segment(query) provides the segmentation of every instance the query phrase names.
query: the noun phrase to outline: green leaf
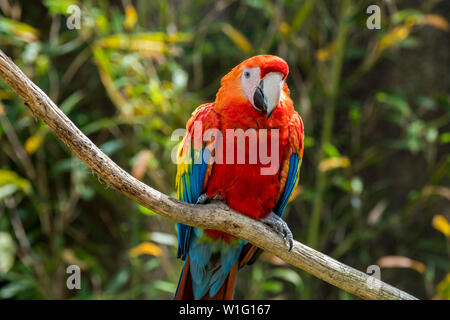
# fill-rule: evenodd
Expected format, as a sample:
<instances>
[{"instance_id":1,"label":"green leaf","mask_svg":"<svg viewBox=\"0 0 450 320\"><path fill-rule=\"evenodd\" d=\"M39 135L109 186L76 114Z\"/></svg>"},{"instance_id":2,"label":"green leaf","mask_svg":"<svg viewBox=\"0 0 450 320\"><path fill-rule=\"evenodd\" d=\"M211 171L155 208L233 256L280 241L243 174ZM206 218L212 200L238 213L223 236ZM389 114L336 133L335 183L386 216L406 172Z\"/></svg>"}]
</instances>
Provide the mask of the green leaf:
<instances>
[{"instance_id":1,"label":"green leaf","mask_svg":"<svg viewBox=\"0 0 450 320\"><path fill-rule=\"evenodd\" d=\"M23 62L31 63L35 61L40 53L41 47L40 43L36 42L32 42L32 43L26 45L25 49L22 54L22 59L25 61Z\"/></svg>"},{"instance_id":2,"label":"green leaf","mask_svg":"<svg viewBox=\"0 0 450 320\"><path fill-rule=\"evenodd\" d=\"M293 270L285 268L277 268L271 272L271 276L279 278L291 283L296 286L302 285L302 280L298 273Z\"/></svg>"},{"instance_id":3,"label":"green leaf","mask_svg":"<svg viewBox=\"0 0 450 320\"><path fill-rule=\"evenodd\" d=\"M422 15L422 14L420 11L412 9L407 9L405 10L401 10L396 12L392 15L391 19L394 24L398 24L402 22L406 19L410 17L418 17Z\"/></svg>"},{"instance_id":4,"label":"green leaf","mask_svg":"<svg viewBox=\"0 0 450 320\"><path fill-rule=\"evenodd\" d=\"M304 139L304 147L306 148L313 147L315 144L315 139L312 137L306 136Z\"/></svg>"},{"instance_id":5,"label":"green leaf","mask_svg":"<svg viewBox=\"0 0 450 320\"><path fill-rule=\"evenodd\" d=\"M145 264L145 270L148 272L152 270L160 265L159 260L156 258L152 258L154 259L149 259Z\"/></svg>"},{"instance_id":6,"label":"green leaf","mask_svg":"<svg viewBox=\"0 0 450 320\"><path fill-rule=\"evenodd\" d=\"M70 113L71 110L83 99L83 95L81 91L76 91L67 98L60 104L60 109L66 114Z\"/></svg>"},{"instance_id":7,"label":"green leaf","mask_svg":"<svg viewBox=\"0 0 450 320\"><path fill-rule=\"evenodd\" d=\"M174 283L166 281L161 280L157 280L153 282L154 289L155 288L159 290L173 294L173 291L174 293L176 289L176 285Z\"/></svg>"},{"instance_id":8,"label":"green leaf","mask_svg":"<svg viewBox=\"0 0 450 320\"><path fill-rule=\"evenodd\" d=\"M278 281L265 281L261 286L262 290L267 291L273 293L278 293L282 291L283 289L283 284Z\"/></svg>"},{"instance_id":9,"label":"green leaf","mask_svg":"<svg viewBox=\"0 0 450 320\"><path fill-rule=\"evenodd\" d=\"M129 278L129 271L127 270L120 270L116 275L111 282L105 291L110 294L116 293L128 280Z\"/></svg>"},{"instance_id":10,"label":"green leaf","mask_svg":"<svg viewBox=\"0 0 450 320\"><path fill-rule=\"evenodd\" d=\"M31 190L31 186L30 182L26 179L19 176L16 172L8 170L2 169L0 169L0 187L8 185L12 185L23 191L23 192L28 194Z\"/></svg>"},{"instance_id":11,"label":"green leaf","mask_svg":"<svg viewBox=\"0 0 450 320\"><path fill-rule=\"evenodd\" d=\"M352 190L355 194L360 194L363 190L363 181L358 177L354 177L351 181L350 183Z\"/></svg>"},{"instance_id":12,"label":"green leaf","mask_svg":"<svg viewBox=\"0 0 450 320\"><path fill-rule=\"evenodd\" d=\"M15 21L11 19L6 18L0 15L0 33L4 32L4 33L16 36L18 39L29 43L38 40L38 36L39 32L33 27L27 24Z\"/></svg>"},{"instance_id":13,"label":"green leaf","mask_svg":"<svg viewBox=\"0 0 450 320\"><path fill-rule=\"evenodd\" d=\"M449 143L450 143L450 132L445 132L440 135L440 141L442 144Z\"/></svg>"},{"instance_id":14,"label":"green leaf","mask_svg":"<svg viewBox=\"0 0 450 320\"><path fill-rule=\"evenodd\" d=\"M100 147L100 148L105 154L110 155L119 150L123 147L123 142L120 140L113 140L105 143L101 146Z\"/></svg>"},{"instance_id":15,"label":"green leaf","mask_svg":"<svg viewBox=\"0 0 450 320\"><path fill-rule=\"evenodd\" d=\"M437 138L439 133L438 134L438 130L435 128L431 127L426 130L426 140L431 143L436 141Z\"/></svg>"},{"instance_id":16,"label":"green leaf","mask_svg":"<svg viewBox=\"0 0 450 320\"><path fill-rule=\"evenodd\" d=\"M425 109L431 110L435 110L437 105L435 100L429 97L421 95L419 95L415 100L416 103L421 107Z\"/></svg>"},{"instance_id":17,"label":"green leaf","mask_svg":"<svg viewBox=\"0 0 450 320\"><path fill-rule=\"evenodd\" d=\"M0 298L7 299L13 298L15 296L21 292L25 291L29 289L29 283L20 281L16 282L12 282L0 289Z\"/></svg>"},{"instance_id":18,"label":"green leaf","mask_svg":"<svg viewBox=\"0 0 450 320\"><path fill-rule=\"evenodd\" d=\"M146 215L155 215L156 213L149 209L140 205L138 205L138 208L140 212Z\"/></svg>"},{"instance_id":19,"label":"green leaf","mask_svg":"<svg viewBox=\"0 0 450 320\"><path fill-rule=\"evenodd\" d=\"M325 156L331 158L335 157L339 157L340 155L339 151L338 150L335 146L330 143L326 143L324 146L324 148Z\"/></svg>"},{"instance_id":20,"label":"green leaf","mask_svg":"<svg viewBox=\"0 0 450 320\"><path fill-rule=\"evenodd\" d=\"M13 239L9 233L7 232L0 232L0 274L2 273L6 273L11 269L14 264L16 249L16 247Z\"/></svg>"},{"instance_id":21,"label":"green leaf","mask_svg":"<svg viewBox=\"0 0 450 320\"><path fill-rule=\"evenodd\" d=\"M390 94L384 92L380 92L376 94L376 100L379 102L384 103L391 107L397 111L398 111L404 116L409 116L411 113L410 107L406 100L402 97L400 95Z\"/></svg>"},{"instance_id":22,"label":"green leaf","mask_svg":"<svg viewBox=\"0 0 450 320\"><path fill-rule=\"evenodd\" d=\"M64 15L68 15L69 14L67 11L68 7L72 5L77 5L77 1L75 0L44 0L44 4L49 10L52 15L60 14Z\"/></svg>"},{"instance_id":23,"label":"green leaf","mask_svg":"<svg viewBox=\"0 0 450 320\"><path fill-rule=\"evenodd\" d=\"M5 185L1 187L0 188L0 200L1 200L10 196L14 194L18 189L18 187L10 184L11 185Z\"/></svg>"}]
</instances>

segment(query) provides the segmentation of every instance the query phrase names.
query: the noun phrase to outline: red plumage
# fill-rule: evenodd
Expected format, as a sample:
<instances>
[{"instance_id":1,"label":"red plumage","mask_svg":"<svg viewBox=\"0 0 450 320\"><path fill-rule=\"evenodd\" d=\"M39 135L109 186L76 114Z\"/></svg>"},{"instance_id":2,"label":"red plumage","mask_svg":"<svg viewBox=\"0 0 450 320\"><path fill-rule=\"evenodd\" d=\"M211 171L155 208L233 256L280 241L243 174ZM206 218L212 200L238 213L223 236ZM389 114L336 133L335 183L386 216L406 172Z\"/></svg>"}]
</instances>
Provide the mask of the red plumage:
<instances>
[{"instance_id":1,"label":"red plumage","mask_svg":"<svg viewBox=\"0 0 450 320\"><path fill-rule=\"evenodd\" d=\"M195 137L194 122L199 121L202 125L202 136L208 129L215 128L221 132L222 141L215 141L208 144L203 143L203 147L215 145L214 155L223 154L222 160L227 159L227 145L233 141L227 135L227 129L256 130L256 140L251 142L247 138L245 147L234 144L234 164L214 162L208 166L203 185L202 193L206 192L208 197L219 196L234 210L255 219L265 218L273 211L285 191L290 167L289 163L291 154L297 154L301 164L303 153L303 125L299 114L294 110L293 103L289 96L289 90L284 81L289 71L287 63L282 59L275 56L264 55L251 58L238 65L222 79L221 87L217 94L215 102L202 105L195 110L187 125L192 141L200 137ZM242 86L243 72L253 68L259 70L259 80L272 73L281 74L281 92L278 103L270 115L257 109ZM261 169L271 167L270 163L265 163L258 157L256 163L249 163L252 147L251 143L256 143L258 147L265 146L271 151L272 142L270 138L276 130L278 135L276 152L279 160L277 169L270 174L261 174ZM244 247L240 260L234 264L222 287L213 298L223 299L232 297L236 272L254 256L256 248L250 244ZM189 257L180 280L178 293L176 298L192 298L192 286L190 276ZM213 240L224 241L228 243L234 238L223 232L215 230L206 230L206 234ZM237 163L237 156L239 148L243 148L246 160L241 164ZM267 129L267 137L260 133L261 129ZM272 160L274 155L268 154Z\"/></svg>"},{"instance_id":2,"label":"red plumage","mask_svg":"<svg viewBox=\"0 0 450 320\"><path fill-rule=\"evenodd\" d=\"M276 172L272 175L261 175L261 168L268 167L259 161L255 164L248 164L248 157L249 147L246 151L246 160L244 164L236 164L232 165L215 163L207 185L207 195L211 197L219 193L227 204L236 211L255 219L265 218L273 209L283 192L288 168L287 163L288 157L293 151L298 153L301 158L303 154L303 125L300 117L293 107L293 103L289 96L289 89L285 83L280 102L269 119L262 113L255 109L242 92L241 88L236 84L243 69L259 66L261 70L261 78L271 72L281 72L284 80L288 73L288 66L285 61L278 57L265 55L267 56L257 56L245 61L236 67L222 79L222 85L217 95L215 103L201 106L194 113L195 118L201 119L202 123L212 123L221 131L224 141L223 145L227 146L226 129L246 129L279 129L279 153L281 170ZM225 233L218 231L208 231L212 236L216 237ZM266 143L270 146L270 141L259 141L259 135L257 143ZM226 148L223 148L223 158L226 159ZM195 117L195 114L202 114L204 117ZM235 163L236 159L237 152L235 152Z\"/></svg>"}]
</instances>

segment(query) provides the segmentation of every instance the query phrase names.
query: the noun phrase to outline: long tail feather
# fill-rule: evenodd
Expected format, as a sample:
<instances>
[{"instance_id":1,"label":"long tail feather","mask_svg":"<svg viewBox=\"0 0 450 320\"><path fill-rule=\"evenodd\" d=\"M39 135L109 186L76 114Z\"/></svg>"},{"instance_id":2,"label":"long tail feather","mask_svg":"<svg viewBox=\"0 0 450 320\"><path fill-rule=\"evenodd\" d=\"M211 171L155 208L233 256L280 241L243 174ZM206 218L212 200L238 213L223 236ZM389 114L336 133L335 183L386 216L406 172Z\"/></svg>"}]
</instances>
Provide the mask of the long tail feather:
<instances>
[{"instance_id":1,"label":"long tail feather","mask_svg":"<svg viewBox=\"0 0 450 320\"><path fill-rule=\"evenodd\" d=\"M194 300L194 296L192 286L192 278L190 272L190 262L188 256L182 269L182 270L176 293L174 299L177 300ZM211 297L207 293L201 300L233 300L236 278L237 273L239 265L237 261L231 269L229 273L222 286L215 296Z\"/></svg>"},{"instance_id":2,"label":"long tail feather","mask_svg":"<svg viewBox=\"0 0 450 320\"><path fill-rule=\"evenodd\" d=\"M177 300L194 300L194 297L192 287L192 280L190 272L190 260L189 255L186 259L182 269L179 281L178 286L174 299Z\"/></svg>"},{"instance_id":3,"label":"long tail feather","mask_svg":"<svg viewBox=\"0 0 450 320\"><path fill-rule=\"evenodd\" d=\"M220 289L215 296L211 297L208 294L204 296L201 300L233 300L234 294L235 285L236 281L236 277L238 269L238 262L236 262L231 269L230 272L224 282L224 283Z\"/></svg>"},{"instance_id":4,"label":"long tail feather","mask_svg":"<svg viewBox=\"0 0 450 320\"><path fill-rule=\"evenodd\" d=\"M247 264L250 265L254 263L261 254L264 251L249 243L245 245L242 251L241 255L239 259L240 263L239 264L239 269L243 267L243 266Z\"/></svg>"}]
</instances>

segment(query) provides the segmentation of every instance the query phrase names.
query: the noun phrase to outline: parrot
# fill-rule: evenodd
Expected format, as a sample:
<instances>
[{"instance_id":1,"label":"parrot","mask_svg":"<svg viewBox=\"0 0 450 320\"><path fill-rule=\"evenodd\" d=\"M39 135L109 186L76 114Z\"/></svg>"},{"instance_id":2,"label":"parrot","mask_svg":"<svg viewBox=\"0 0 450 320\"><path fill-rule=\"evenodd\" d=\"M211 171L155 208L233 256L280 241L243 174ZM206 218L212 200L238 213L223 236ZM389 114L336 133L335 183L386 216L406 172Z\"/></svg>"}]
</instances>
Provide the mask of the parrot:
<instances>
[{"instance_id":1,"label":"parrot","mask_svg":"<svg viewBox=\"0 0 450 320\"><path fill-rule=\"evenodd\" d=\"M286 81L289 71L287 62L276 55L257 55L243 61L223 77L214 102L203 104L196 108L186 125L186 133L175 152L177 164L176 183L177 198L182 201L199 205L214 201L222 201L236 212L261 221L279 233L292 249L292 233L282 217L288 202L299 180L303 151L304 130L302 119L294 107ZM174 299L179 300L233 300L237 273L244 265L252 265L263 251L248 242L221 231L198 228L178 223L178 242L177 257L184 261ZM254 159L255 147L270 149L270 159L278 158L278 163L273 169L266 159ZM236 143L236 135L228 134L240 131L245 133L244 140ZM252 137L251 130L256 133Z\"/></svg>"}]
</instances>

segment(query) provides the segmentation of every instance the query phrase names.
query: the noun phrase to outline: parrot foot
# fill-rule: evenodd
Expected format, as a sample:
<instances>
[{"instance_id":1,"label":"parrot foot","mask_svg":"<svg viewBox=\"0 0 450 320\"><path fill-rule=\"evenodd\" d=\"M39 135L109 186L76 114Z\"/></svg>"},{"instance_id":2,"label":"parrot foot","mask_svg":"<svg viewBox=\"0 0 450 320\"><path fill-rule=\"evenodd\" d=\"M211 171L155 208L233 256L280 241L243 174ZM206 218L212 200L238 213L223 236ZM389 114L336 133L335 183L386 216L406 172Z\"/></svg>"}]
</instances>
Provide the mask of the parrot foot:
<instances>
[{"instance_id":1,"label":"parrot foot","mask_svg":"<svg viewBox=\"0 0 450 320\"><path fill-rule=\"evenodd\" d=\"M200 195L196 203L197 204L205 204L210 202L211 201L223 201L223 197L218 194L215 195L211 197L208 197L206 193L204 193Z\"/></svg>"},{"instance_id":2,"label":"parrot foot","mask_svg":"<svg viewBox=\"0 0 450 320\"><path fill-rule=\"evenodd\" d=\"M282 235L285 241L289 242L289 250L290 252L293 246L293 237L292 233L287 224L284 220L273 212L272 212L265 218L260 220L260 221L269 226L278 233Z\"/></svg>"},{"instance_id":3,"label":"parrot foot","mask_svg":"<svg viewBox=\"0 0 450 320\"><path fill-rule=\"evenodd\" d=\"M204 193L200 195L196 203L197 204L203 204L207 203L209 199L206 193Z\"/></svg>"}]
</instances>

